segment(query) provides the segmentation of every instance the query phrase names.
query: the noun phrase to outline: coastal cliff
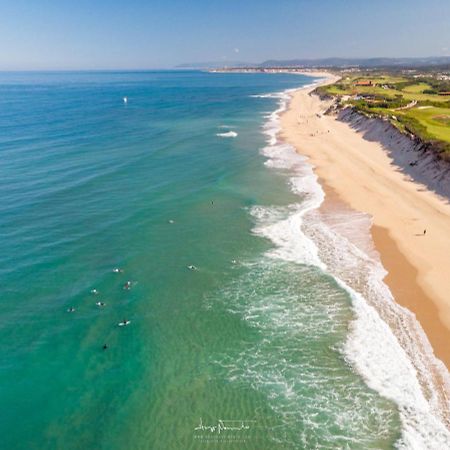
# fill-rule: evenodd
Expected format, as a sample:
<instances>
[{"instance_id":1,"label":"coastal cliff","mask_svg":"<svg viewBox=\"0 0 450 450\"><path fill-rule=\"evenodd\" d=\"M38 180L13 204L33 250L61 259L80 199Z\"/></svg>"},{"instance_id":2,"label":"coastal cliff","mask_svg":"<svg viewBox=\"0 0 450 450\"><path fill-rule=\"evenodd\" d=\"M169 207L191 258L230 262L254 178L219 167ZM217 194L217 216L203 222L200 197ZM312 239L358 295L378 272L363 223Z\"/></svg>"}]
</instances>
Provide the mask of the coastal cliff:
<instances>
[{"instance_id":1,"label":"coastal cliff","mask_svg":"<svg viewBox=\"0 0 450 450\"><path fill-rule=\"evenodd\" d=\"M361 133L364 139L374 142L379 142L388 153L395 165L407 176L450 201L450 161L441 157L439 149L434 147L433 143L426 142L410 133L403 133L388 121L377 117L369 117L357 111L352 107L348 106L343 108L329 108L328 113L334 113L339 121L347 123L356 131Z\"/></svg>"}]
</instances>

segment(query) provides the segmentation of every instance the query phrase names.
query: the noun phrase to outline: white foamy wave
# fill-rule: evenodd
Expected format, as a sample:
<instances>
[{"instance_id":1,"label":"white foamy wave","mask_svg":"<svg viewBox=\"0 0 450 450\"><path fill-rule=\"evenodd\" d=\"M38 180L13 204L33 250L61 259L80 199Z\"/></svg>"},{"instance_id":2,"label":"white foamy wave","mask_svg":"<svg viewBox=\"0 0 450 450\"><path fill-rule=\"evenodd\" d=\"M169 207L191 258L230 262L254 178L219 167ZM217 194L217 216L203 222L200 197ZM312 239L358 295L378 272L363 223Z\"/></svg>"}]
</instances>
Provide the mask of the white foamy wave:
<instances>
[{"instance_id":1,"label":"white foamy wave","mask_svg":"<svg viewBox=\"0 0 450 450\"><path fill-rule=\"evenodd\" d=\"M363 377L368 385L385 397L396 402L399 406L399 410L403 428L402 441L398 443L400 448L417 449L438 449L450 448L450 433L438 416L435 415L431 404L426 400L419 382L416 369L387 324L380 317L377 311L366 302L364 298L339 279L338 283L350 293L357 319L352 322L350 331L345 348L345 355L352 364Z\"/></svg>"},{"instance_id":2,"label":"white foamy wave","mask_svg":"<svg viewBox=\"0 0 450 450\"><path fill-rule=\"evenodd\" d=\"M281 92L275 93L260 94L250 95L251 98L279 98L284 94Z\"/></svg>"},{"instance_id":3,"label":"white foamy wave","mask_svg":"<svg viewBox=\"0 0 450 450\"><path fill-rule=\"evenodd\" d=\"M234 131L230 131L222 133L217 133L216 136L226 138L234 138L238 136L238 135L239 134Z\"/></svg>"},{"instance_id":4,"label":"white foamy wave","mask_svg":"<svg viewBox=\"0 0 450 450\"><path fill-rule=\"evenodd\" d=\"M257 222L253 232L272 241L276 246L266 254L272 258L316 266L330 274L350 295L356 317L352 324L344 352L346 357L365 380L367 385L385 397L397 403L402 423L402 439L396 444L400 448L425 449L437 449L450 448L450 433L444 424L445 414L442 410L443 403L448 408L448 400L437 394L436 382L430 374L431 369L438 372L441 381L450 385L447 369L434 356L423 330L410 312L396 304L388 288L382 280L386 271L370 252L366 253L363 246L352 244L346 235L339 232L339 227L329 227L316 212L324 198L324 194L310 165L289 145L279 142L277 136L280 130L280 114L285 111L290 97L289 91L270 95L279 99L279 108L269 115L263 129L269 145L261 151L267 157L266 166L288 172L292 191L302 197L302 203L285 208L253 207L250 212ZM346 215L343 220L350 219Z\"/></svg>"},{"instance_id":5,"label":"white foamy wave","mask_svg":"<svg viewBox=\"0 0 450 450\"><path fill-rule=\"evenodd\" d=\"M443 448L441 444L449 442L449 435L445 425L445 410L448 406L448 400L439 396L436 387L439 383L448 384L448 373L444 365L434 357L432 350L422 329L412 313L395 302L389 289L383 281L386 272L378 258L364 240L358 238L358 234L369 233L370 220L367 215L354 212L335 212L332 217L323 217L323 213L316 211L311 212L305 220L306 235L318 245L320 259L326 263L328 272L332 274L340 285L350 293L357 320L353 321L344 352L347 358L363 377L368 385L385 397L396 402L399 406L404 431L403 440L407 448ZM356 244L347 237L356 238ZM421 424L415 429L411 424ZM429 438L430 429L434 439Z\"/></svg>"},{"instance_id":6,"label":"white foamy wave","mask_svg":"<svg viewBox=\"0 0 450 450\"><path fill-rule=\"evenodd\" d=\"M276 209L266 208L261 215L261 208L255 209L253 208L251 212L254 217L265 217L267 221L262 221L261 226L256 226L253 230L254 233L271 240L276 245L273 249L268 251L266 255L273 258L279 258L288 261L318 266L325 269L325 265L321 261L318 255L317 248L314 243L305 237L301 230L302 221L302 217L305 211L299 208L296 212L289 215L284 219L270 223L276 217L280 215Z\"/></svg>"},{"instance_id":7,"label":"white foamy wave","mask_svg":"<svg viewBox=\"0 0 450 450\"><path fill-rule=\"evenodd\" d=\"M279 152L280 148L276 145L273 161L278 161L275 165L284 169L297 169L299 176L289 178L292 190L303 197L302 203L293 205L286 210L285 217L281 218L280 209L268 207L255 207L251 209L251 213L254 217L259 219L259 224L254 228L253 232L268 239L276 244L275 248L267 252L267 256L280 258L288 261L312 265L325 269L326 265L320 260L316 245L302 233L303 216L309 211L319 207L323 200L324 194L311 168L304 164L304 158L294 152L292 148L284 147L287 156L284 160ZM263 150L268 154L268 146Z\"/></svg>"},{"instance_id":8,"label":"white foamy wave","mask_svg":"<svg viewBox=\"0 0 450 450\"><path fill-rule=\"evenodd\" d=\"M252 98L262 98L289 99L291 93L297 90L296 88L291 88L293 89L287 89L283 91L261 94L255 94L249 96ZM304 89L315 86L319 83L317 82L309 84L303 86Z\"/></svg>"},{"instance_id":9,"label":"white foamy wave","mask_svg":"<svg viewBox=\"0 0 450 450\"><path fill-rule=\"evenodd\" d=\"M309 448L349 448L373 448L373 443L388 438L396 420L395 411L371 390L362 389L359 382L350 370L342 369L336 346L327 356L312 343L331 341L333 337L341 342L343 331L342 316L348 314L344 294L336 288L330 279L304 265L291 264L269 258L258 258L247 265L248 271L225 287L220 297L224 299L228 311L243 318L247 325L259 331L259 338L243 347L221 355L216 361L222 367L226 369L228 378L232 383L247 382L256 390L267 396L273 409L282 420L279 430L272 435L282 448L302 449ZM257 215L265 220L273 219L262 210ZM287 216L289 210L280 208L275 215ZM300 285L314 286L313 290L299 290ZM319 305L316 294L320 291L324 299ZM369 417L376 418L376 424L370 423ZM211 301L218 300L215 294Z\"/></svg>"}]
</instances>

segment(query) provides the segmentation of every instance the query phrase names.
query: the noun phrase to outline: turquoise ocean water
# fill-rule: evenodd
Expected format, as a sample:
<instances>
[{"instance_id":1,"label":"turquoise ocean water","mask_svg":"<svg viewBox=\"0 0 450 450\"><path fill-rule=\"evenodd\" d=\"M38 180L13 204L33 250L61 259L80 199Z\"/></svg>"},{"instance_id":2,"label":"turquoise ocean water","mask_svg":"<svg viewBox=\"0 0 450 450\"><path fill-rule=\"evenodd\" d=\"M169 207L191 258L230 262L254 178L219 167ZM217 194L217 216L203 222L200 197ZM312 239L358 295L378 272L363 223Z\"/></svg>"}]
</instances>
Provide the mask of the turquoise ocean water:
<instances>
[{"instance_id":1,"label":"turquoise ocean water","mask_svg":"<svg viewBox=\"0 0 450 450\"><path fill-rule=\"evenodd\" d=\"M367 218L356 215L323 218L317 210L323 195L307 163L276 138L278 114L286 103L286 91L315 81L296 74L213 74L198 72L100 73L0 73L0 356L0 449L138 449L179 450L211 448L238 449L340 449L441 448L448 443L445 428L422 391L415 370L401 346L370 302L370 267L379 268L359 240L353 245L345 224L367 227ZM125 318L130 326L117 326ZM122 288L130 280L132 289Z\"/></svg>"}]
</instances>

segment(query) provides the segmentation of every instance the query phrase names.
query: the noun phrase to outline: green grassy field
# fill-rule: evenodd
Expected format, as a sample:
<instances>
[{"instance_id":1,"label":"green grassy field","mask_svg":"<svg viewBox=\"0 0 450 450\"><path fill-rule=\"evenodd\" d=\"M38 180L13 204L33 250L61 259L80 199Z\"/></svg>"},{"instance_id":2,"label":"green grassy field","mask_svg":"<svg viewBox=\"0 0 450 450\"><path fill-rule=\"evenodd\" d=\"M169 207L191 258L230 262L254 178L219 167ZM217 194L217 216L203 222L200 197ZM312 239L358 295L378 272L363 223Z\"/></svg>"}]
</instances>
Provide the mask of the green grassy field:
<instances>
[{"instance_id":1,"label":"green grassy field","mask_svg":"<svg viewBox=\"0 0 450 450\"><path fill-rule=\"evenodd\" d=\"M416 119L426 127L429 134L443 141L450 142L450 108L438 108L434 107L422 109L423 107L413 108L407 114Z\"/></svg>"},{"instance_id":2,"label":"green grassy field","mask_svg":"<svg viewBox=\"0 0 450 450\"><path fill-rule=\"evenodd\" d=\"M411 93L416 94L421 93L425 90L433 88L430 86L432 85L422 82L408 86L405 87L402 91L406 93Z\"/></svg>"},{"instance_id":3,"label":"green grassy field","mask_svg":"<svg viewBox=\"0 0 450 450\"><path fill-rule=\"evenodd\" d=\"M378 73L366 74L356 73L349 76L344 76L335 84L318 88L319 93L339 97L342 104L350 104L358 110L365 113L389 118L396 127L403 131L410 131L425 141L431 141L440 144L436 147L450 156L450 97L439 95L440 91L450 90L447 82L440 82L435 78L418 78ZM358 86L359 81L371 81L372 86Z\"/></svg>"}]
</instances>

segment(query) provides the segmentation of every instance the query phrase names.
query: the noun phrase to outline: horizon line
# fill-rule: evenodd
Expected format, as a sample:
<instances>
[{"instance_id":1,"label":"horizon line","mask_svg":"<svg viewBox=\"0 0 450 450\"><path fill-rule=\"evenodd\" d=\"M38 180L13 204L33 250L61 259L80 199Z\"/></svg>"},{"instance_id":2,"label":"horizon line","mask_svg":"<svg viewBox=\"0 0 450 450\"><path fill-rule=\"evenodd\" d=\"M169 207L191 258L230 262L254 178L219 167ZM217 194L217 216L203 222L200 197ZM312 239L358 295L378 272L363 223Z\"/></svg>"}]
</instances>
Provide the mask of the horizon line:
<instances>
[{"instance_id":1,"label":"horizon line","mask_svg":"<svg viewBox=\"0 0 450 450\"><path fill-rule=\"evenodd\" d=\"M139 72L162 71L167 71L171 70L182 71L193 70L197 66L204 65L203 69L208 69L207 64L217 64L222 63L224 67L228 65L226 61L211 61L201 62L189 63L178 63L177 65L168 67L142 68L18 68L0 69L0 73L13 72ZM239 62L233 61L242 67L244 63L250 66L257 66L269 61L277 61L282 62L299 60L310 61L321 61L331 59L360 60L387 59L385 60L406 59L421 59L444 58L450 58L450 54L448 55L410 56L363 56L357 57L333 56L309 58L305 57L295 57L278 59L276 58L268 58L263 61L257 62ZM201 69L199 66L197 70Z\"/></svg>"}]
</instances>

